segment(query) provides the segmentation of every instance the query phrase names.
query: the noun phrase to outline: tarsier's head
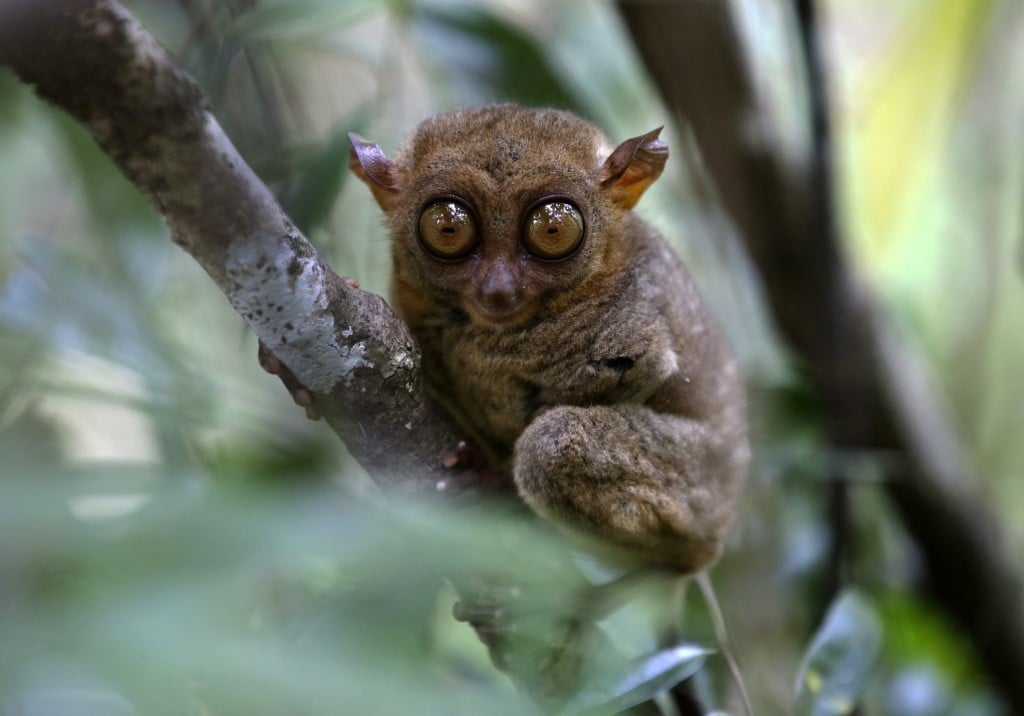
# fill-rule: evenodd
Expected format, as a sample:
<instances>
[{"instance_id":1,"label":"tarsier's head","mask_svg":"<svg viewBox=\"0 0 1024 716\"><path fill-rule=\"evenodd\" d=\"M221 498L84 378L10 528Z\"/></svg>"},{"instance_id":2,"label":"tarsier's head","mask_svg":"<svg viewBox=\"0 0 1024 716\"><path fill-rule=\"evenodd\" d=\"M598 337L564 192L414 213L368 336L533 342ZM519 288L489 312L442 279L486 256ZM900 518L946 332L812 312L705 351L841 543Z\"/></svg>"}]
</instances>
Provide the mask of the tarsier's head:
<instances>
[{"instance_id":1,"label":"tarsier's head","mask_svg":"<svg viewBox=\"0 0 1024 716\"><path fill-rule=\"evenodd\" d=\"M378 146L352 134L351 168L367 183L385 213L393 238L395 308L407 318L439 307L464 312L477 327L496 330L523 326L562 306L628 264L629 244L621 234L622 218L663 169L669 151L655 130L611 149L595 126L567 112L498 105L434 116L420 125L393 162Z\"/></svg>"}]
</instances>

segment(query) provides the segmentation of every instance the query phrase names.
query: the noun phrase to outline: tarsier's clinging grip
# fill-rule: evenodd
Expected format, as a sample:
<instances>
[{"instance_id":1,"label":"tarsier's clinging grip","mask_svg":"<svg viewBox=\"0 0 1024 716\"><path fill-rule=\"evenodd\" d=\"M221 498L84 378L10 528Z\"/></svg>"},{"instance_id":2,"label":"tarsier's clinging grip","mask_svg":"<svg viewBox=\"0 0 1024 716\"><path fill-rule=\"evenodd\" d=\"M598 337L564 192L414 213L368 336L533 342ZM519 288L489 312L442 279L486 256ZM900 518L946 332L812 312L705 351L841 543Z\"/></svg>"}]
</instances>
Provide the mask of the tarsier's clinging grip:
<instances>
[{"instance_id":1,"label":"tarsier's clinging grip","mask_svg":"<svg viewBox=\"0 0 1024 716\"><path fill-rule=\"evenodd\" d=\"M566 112L500 105L439 115L421 124L393 162L379 147L353 135L350 166L368 184L384 212L392 237L392 305L421 344L426 387L493 464L511 466L519 494L535 511L555 525L651 562L689 573L703 568L719 554L748 458L742 382L730 350L682 264L661 237L629 210L661 173L669 152L656 130L611 149L596 127Z\"/></svg>"}]
</instances>

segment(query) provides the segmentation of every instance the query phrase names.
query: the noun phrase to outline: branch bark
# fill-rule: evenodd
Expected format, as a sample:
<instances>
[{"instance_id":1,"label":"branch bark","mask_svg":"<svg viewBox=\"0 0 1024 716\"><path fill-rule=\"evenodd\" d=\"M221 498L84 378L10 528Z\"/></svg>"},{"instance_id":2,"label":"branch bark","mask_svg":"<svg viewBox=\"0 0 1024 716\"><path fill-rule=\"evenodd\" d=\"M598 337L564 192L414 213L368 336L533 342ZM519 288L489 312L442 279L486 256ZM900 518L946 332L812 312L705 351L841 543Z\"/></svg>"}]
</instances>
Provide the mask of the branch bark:
<instances>
[{"instance_id":1,"label":"branch bark","mask_svg":"<svg viewBox=\"0 0 1024 716\"><path fill-rule=\"evenodd\" d=\"M38 95L73 114L164 217L175 241L199 262L254 332L312 393L316 407L380 486L391 493L430 492L453 475L441 466L440 455L458 438L425 397L419 381L419 351L404 325L379 296L348 287L323 261L242 158L217 123L199 86L124 8L114 2L56 0L9 9L1 57Z\"/></svg>"},{"instance_id":2,"label":"branch bark","mask_svg":"<svg viewBox=\"0 0 1024 716\"><path fill-rule=\"evenodd\" d=\"M708 172L759 271L779 330L818 387L835 446L882 451L895 455L886 489L903 522L922 553L935 597L972 643L977 656L1014 712L1024 713L1024 683L1019 676L1024 659L1024 589L1020 568L983 497L935 386L929 384L911 352L860 285L843 249L831 186L827 107L823 85L812 99L812 131L816 144L804 165L792 165L777 154L765 124L729 3L713 0L652 0L641 2L619 1L619 9L640 53L666 101L693 130ZM806 66L810 81L824 83L821 65L811 61ZM807 58L817 52L815 38L807 36Z\"/></svg>"}]
</instances>

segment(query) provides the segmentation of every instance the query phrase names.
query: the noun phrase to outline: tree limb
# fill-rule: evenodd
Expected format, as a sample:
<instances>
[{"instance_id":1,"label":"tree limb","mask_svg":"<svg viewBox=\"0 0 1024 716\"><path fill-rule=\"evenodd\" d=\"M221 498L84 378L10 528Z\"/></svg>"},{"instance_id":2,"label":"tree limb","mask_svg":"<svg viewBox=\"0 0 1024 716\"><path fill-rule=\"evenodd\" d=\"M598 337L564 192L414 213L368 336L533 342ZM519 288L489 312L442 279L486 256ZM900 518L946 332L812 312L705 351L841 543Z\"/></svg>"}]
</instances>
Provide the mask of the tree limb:
<instances>
[{"instance_id":1,"label":"tree limb","mask_svg":"<svg viewBox=\"0 0 1024 716\"><path fill-rule=\"evenodd\" d=\"M812 98L812 130L817 146L804 166L788 163L776 152L764 120L729 5L719 0L651 0L643 2L619 1L619 9L638 49L667 102L692 128L708 171L761 276L776 324L819 388L834 444L848 448L892 451L896 456L886 488L908 531L922 552L935 597L974 645L978 659L1015 712L1024 713L1024 683L1019 676L1024 661L1024 590L1020 569L980 490L935 386L928 384L910 352L860 285L844 253L831 196L818 196L830 184L827 108L823 92ZM823 82L822 68L810 62L806 68L812 81ZM808 53L816 53L815 38L805 37Z\"/></svg>"},{"instance_id":2,"label":"tree limb","mask_svg":"<svg viewBox=\"0 0 1024 716\"><path fill-rule=\"evenodd\" d=\"M442 455L461 439L422 391L419 350L405 325L379 296L356 289L331 271L237 152L212 115L207 100L197 84L120 3L111 0L29 0L0 8L0 63L7 64L42 97L73 115L165 218L174 240L198 261L259 338L312 394L315 406L378 485L391 495L434 494L457 496L459 506L471 506L482 492L514 498L510 474L484 466L470 466L457 475L442 465ZM455 574L452 579L469 612L498 608L505 616L505 631L498 633L466 616L489 647L493 661L538 702L553 708L575 690L595 652L606 656L616 652L593 620L581 617L564 603L520 616L494 598L502 589L494 579ZM584 592L591 586L569 561L567 548L544 556L559 563L558 578L566 585ZM523 619L544 628L528 630L541 637L532 641L521 638ZM543 594L551 585L531 585Z\"/></svg>"},{"instance_id":3,"label":"tree limb","mask_svg":"<svg viewBox=\"0 0 1024 716\"><path fill-rule=\"evenodd\" d=\"M165 218L174 239L202 265L250 327L311 392L318 410L380 486L391 492L422 493L453 477L440 463L443 451L455 444L457 437L425 397L419 379L420 353L407 329L379 296L350 287L329 269L224 135L198 85L120 4L85 0L50 0L39 7L18 6L4 18L7 29L0 57L43 98L63 108L84 124L98 143Z\"/></svg>"}]
</instances>

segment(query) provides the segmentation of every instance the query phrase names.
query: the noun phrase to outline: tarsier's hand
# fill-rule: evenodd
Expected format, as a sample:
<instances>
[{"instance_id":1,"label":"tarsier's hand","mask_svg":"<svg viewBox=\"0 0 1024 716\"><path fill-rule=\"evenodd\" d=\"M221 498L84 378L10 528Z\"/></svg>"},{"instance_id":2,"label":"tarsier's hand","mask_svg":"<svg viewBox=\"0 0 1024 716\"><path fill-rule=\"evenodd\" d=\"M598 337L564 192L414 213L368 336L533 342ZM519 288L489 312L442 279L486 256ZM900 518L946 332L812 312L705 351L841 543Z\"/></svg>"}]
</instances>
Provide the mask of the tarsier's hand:
<instances>
[{"instance_id":1,"label":"tarsier's hand","mask_svg":"<svg viewBox=\"0 0 1024 716\"><path fill-rule=\"evenodd\" d=\"M468 494L482 488L490 493L507 492L511 493L515 490L511 472L507 469L495 468L488 464L486 457L476 446L462 439L441 454L441 465L450 471L450 475L436 484L437 491L455 494Z\"/></svg>"},{"instance_id":2,"label":"tarsier's hand","mask_svg":"<svg viewBox=\"0 0 1024 716\"><path fill-rule=\"evenodd\" d=\"M304 408L307 418L318 421L321 417L319 412L313 404L312 395L283 363L270 350L261 340L258 349L258 359L262 368L270 374L278 376L291 395L296 404Z\"/></svg>"},{"instance_id":3,"label":"tarsier's hand","mask_svg":"<svg viewBox=\"0 0 1024 716\"><path fill-rule=\"evenodd\" d=\"M289 392L296 404L305 409L306 416L311 420L319 420L321 416L319 411L313 403L312 394L302 383L263 342L259 340L258 353L258 359L262 368L270 374L278 376L283 384ZM360 287L357 279L347 277L342 279L346 286L357 289Z\"/></svg>"}]
</instances>

